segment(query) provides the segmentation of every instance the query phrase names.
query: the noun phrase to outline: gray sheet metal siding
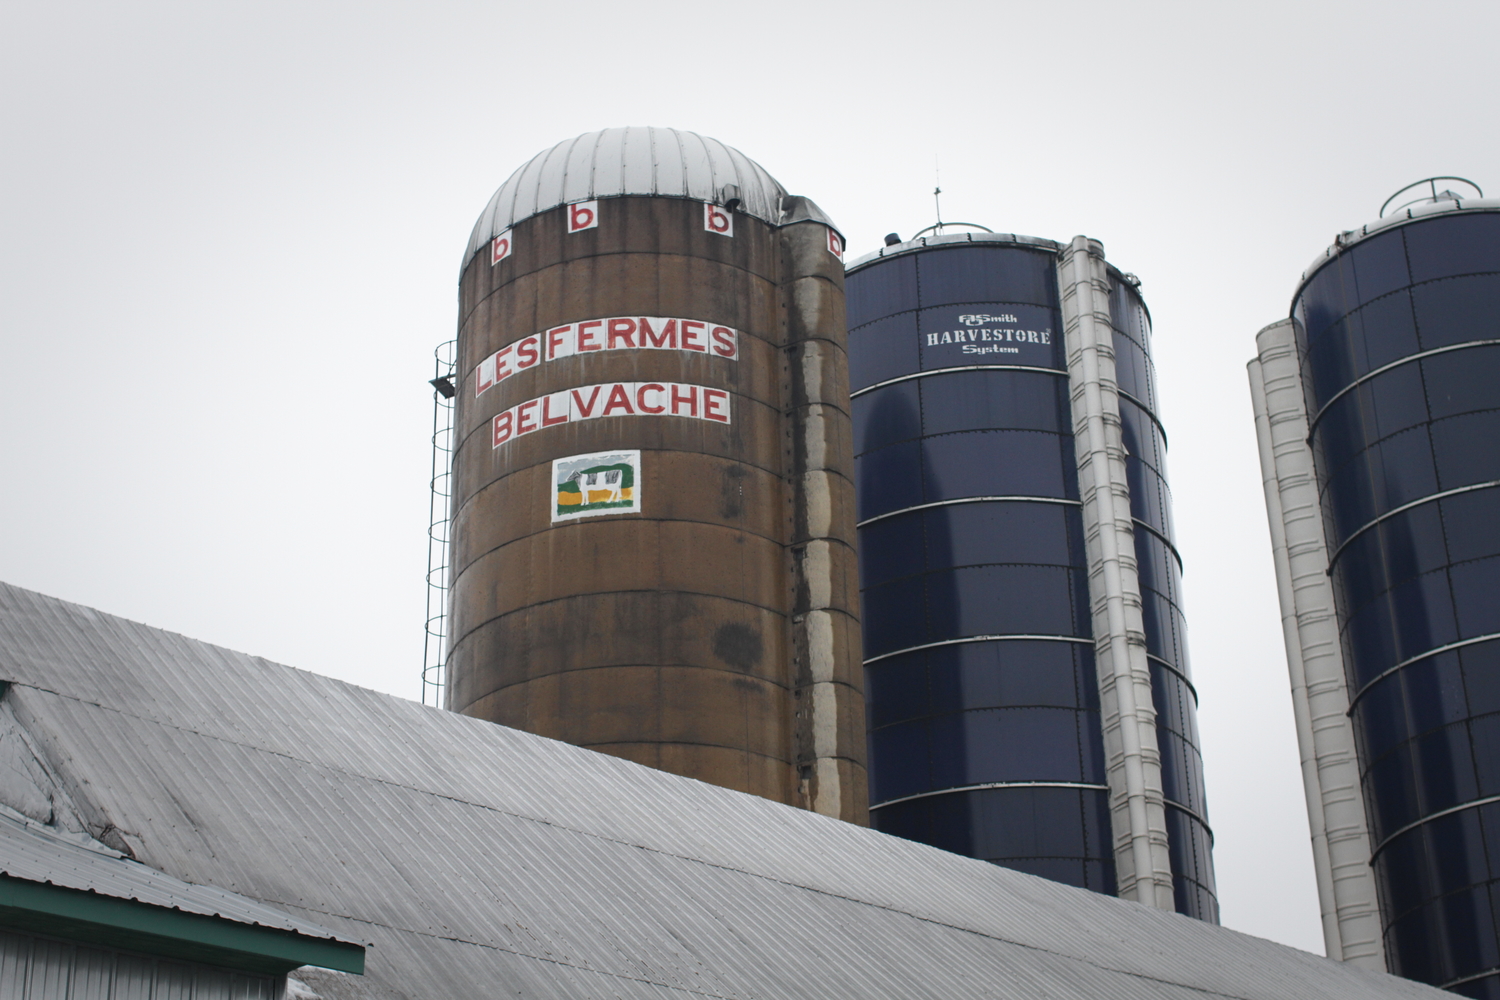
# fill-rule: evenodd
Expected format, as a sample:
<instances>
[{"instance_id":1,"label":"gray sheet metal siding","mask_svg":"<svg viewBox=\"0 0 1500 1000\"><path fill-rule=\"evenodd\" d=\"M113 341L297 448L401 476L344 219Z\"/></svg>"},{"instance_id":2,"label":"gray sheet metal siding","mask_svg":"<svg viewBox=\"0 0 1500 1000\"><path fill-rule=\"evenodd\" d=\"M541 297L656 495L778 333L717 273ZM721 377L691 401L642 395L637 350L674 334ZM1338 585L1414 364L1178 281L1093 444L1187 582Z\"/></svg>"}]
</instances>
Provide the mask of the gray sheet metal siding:
<instances>
[{"instance_id":1,"label":"gray sheet metal siding","mask_svg":"<svg viewBox=\"0 0 1500 1000\"><path fill-rule=\"evenodd\" d=\"M1158 739L1176 906L1179 912L1212 922L1219 920L1200 744L1196 722L1197 694L1191 680L1182 597L1182 566L1175 545L1171 497L1166 471L1166 438L1158 412L1149 312L1135 285L1112 272L1110 308L1120 400L1120 414L1135 531L1135 550Z\"/></svg>"},{"instance_id":2,"label":"gray sheet metal siding","mask_svg":"<svg viewBox=\"0 0 1500 1000\"><path fill-rule=\"evenodd\" d=\"M1427 987L1351 968L1262 940L1003 869L800 810L359 688L10 587L0 585L0 678L15 682L6 698L92 828L114 823L143 862L179 878L236 891L357 940L371 940L366 978L417 1000L499 994L530 998L804 997L1015 998L1365 998L1437 996Z\"/></svg>"},{"instance_id":3,"label":"gray sheet metal siding","mask_svg":"<svg viewBox=\"0 0 1500 1000\"><path fill-rule=\"evenodd\" d=\"M854 403L873 825L880 830L1065 883L1113 895L1116 885L1088 604L1088 585L1053 252L1028 244L961 241L868 260L848 273L851 385Z\"/></svg>"},{"instance_id":4,"label":"gray sheet metal siding","mask_svg":"<svg viewBox=\"0 0 1500 1000\"><path fill-rule=\"evenodd\" d=\"M148 956L105 949L26 934L0 931L0 998L7 1000L230 1000L282 1000L282 981L278 978L155 959Z\"/></svg>"},{"instance_id":5,"label":"gray sheet metal siding","mask_svg":"<svg viewBox=\"0 0 1500 1000\"><path fill-rule=\"evenodd\" d=\"M1299 288L1293 307L1350 696L1389 966L1398 973L1476 997L1500 997L1500 585L1500 337L1494 318L1500 309L1500 204L1446 202L1350 236Z\"/></svg>"}]
</instances>

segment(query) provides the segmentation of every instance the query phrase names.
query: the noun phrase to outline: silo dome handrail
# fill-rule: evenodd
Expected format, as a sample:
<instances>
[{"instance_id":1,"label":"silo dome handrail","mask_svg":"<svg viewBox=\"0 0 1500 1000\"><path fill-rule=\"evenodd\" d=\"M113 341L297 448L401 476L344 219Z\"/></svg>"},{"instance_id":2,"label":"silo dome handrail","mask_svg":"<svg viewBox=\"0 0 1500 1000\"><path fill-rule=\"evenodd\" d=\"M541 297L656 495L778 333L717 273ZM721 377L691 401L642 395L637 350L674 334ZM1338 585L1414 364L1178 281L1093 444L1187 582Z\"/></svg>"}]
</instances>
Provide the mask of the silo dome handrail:
<instances>
[{"instance_id":1,"label":"silo dome handrail","mask_svg":"<svg viewBox=\"0 0 1500 1000\"><path fill-rule=\"evenodd\" d=\"M929 232L937 231L940 235L943 229L954 226L964 226L980 230L986 233L993 233L993 230L980 224L961 222L941 222L925 228L916 233L911 239L915 240Z\"/></svg>"},{"instance_id":2,"label":"silo dome handrail","mask_svg":"<svg viewBox=\"0 0 1500 1000\"><path fill-rule=\"evenodd\" d=\"M1436 201L1440 196L1436 186L1438 181L1457 181L1472 187L1481 199L1485 195L1478 184L1466 178L1450 175L1425 178L1407 185L1400 189L1383 203L1378 216L1384 218L1391 204L1406 193L1422 185L1429 185L1431 192L1429 196L1412 199L1396 207L1396 211L1419 202Z\"/></svg>"}]
</instances>

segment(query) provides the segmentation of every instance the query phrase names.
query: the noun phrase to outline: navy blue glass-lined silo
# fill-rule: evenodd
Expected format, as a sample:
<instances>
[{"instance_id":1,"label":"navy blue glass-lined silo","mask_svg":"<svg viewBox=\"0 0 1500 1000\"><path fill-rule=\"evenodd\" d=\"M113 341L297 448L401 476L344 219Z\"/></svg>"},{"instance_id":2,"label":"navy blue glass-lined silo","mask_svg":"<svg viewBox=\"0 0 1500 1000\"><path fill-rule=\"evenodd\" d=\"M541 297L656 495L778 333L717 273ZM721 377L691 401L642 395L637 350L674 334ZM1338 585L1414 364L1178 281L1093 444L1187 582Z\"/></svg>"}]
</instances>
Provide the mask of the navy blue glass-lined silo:
<instances>
[{"instance_id":1,"label":"navy blue glass-lined silo","mask_svg":"<svg viewBox=\"0 0 1500 1000\"><path fill-rule=\"evenodd\" d=\"M1474 997L1500 997L1500 580L1500 202L1438 198L1343 236L1294 296L1293 318L1336 607L1387 962L1392 972Z\"/></svg>"},{"instance_id":2,"label":"navy blue glass-lined silo","mask_svg":"<svg viewBox=\"0 0 1500 1000\"><path fill-rule=\"evenodd\" d=\"M1211 860L1212 834L1207 819L1202 760L1196 720L1197 694L1191 680L1182 597L1182 562L1173 540L1172 506L1165 465L1167 439L1159 417L1150 343L1151 319L1134 281L1117 273L1111 282L1110 310L1119 394L1119 405L1144 627L1159 750L1175 895L1179 912L1217 922L1218 907Z\"/></svg>"},{"instance_id":3,"label":"navy blue glass-lined silo","mask_svg":"<svg viewBox=\"0 0 1500 1000\"><path fill-rule=\"evenodd\" d=\"M887 832L1099 892L1117 892L1116 850L1090 595L1090 575L1058 274L1059 243L1018 237L976 234L930 238L894 246L852 264L847 277L869 735L872 825ZM1170 872L1168 896L1179 912L1217 920L1194 717L1195 703L1185 659L1176 561L1149 355L1149 318L1132 283L1111 268L1108 306L1118 362L1119 406L1155 716Z\"/></svg>"}]
</instances>

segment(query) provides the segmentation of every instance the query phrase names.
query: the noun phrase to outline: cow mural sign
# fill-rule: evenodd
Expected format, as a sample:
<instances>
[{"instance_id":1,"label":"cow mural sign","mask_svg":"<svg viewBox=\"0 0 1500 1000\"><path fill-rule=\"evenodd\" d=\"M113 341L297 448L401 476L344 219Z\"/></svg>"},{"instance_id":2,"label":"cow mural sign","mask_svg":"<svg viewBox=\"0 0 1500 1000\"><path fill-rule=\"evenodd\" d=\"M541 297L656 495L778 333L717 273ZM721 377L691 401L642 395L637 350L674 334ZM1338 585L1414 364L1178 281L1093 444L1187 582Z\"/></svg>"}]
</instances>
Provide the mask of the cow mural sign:
<instances>
[{"instance_id":1,"label":"cow mural sign","mask_svg":"<svg viewBox=\"0 0 1500 1000\"><path fill-rule=\"evenodd\" d=\"M639 513L641 497L640 478L640 450L601 452L570 456L552 462L552 521L556 522L597 515Z\"/></svg>"}]
</instances>

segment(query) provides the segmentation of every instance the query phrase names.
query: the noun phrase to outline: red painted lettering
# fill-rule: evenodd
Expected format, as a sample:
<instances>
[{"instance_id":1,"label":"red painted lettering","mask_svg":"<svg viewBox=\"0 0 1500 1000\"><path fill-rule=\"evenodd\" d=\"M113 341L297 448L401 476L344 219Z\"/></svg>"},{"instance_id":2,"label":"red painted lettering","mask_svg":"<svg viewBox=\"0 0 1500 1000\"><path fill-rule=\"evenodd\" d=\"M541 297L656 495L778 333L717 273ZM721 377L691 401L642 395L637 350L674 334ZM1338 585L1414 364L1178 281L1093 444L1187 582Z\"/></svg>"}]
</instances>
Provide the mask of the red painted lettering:
<instances>
[{"instance_id":1,"label":"red painted lettering","mask_svg":"<svg viewBox=\"0 0 1500 1000\"><path fill-rule=\"evenodd\" d=\"M516 432L517 436L531 432L537 428L537 424L527 422L534 419L534 410L539 400L531 400L516 406Z\"/></svg>"},{"instance_id":2,"label":"red painted lettering","mask_svg":"<svg viewBox=\"0 0 1500 1000\"><path fill-rule=\"evenodd\" d=\"M494 385L494 367L493 356L480 362L476 369L476 383L475 396L477 397Z\"/></svg>"},{"instance_id":3,"label":"red painted lettering","mask_svg":"<svg viewBox=\"0 0 1500 1000\"><path fill-rule=\"evenodd\" d=\"M828 231L828 250L836 257L842 260L844 255L844 245L842 240L838 234L830 228Z\"/></svg>"},{"instance_id":4,"label":"red painted lettering","mask_svg":"<svg viewBox=\"0 0 1500 1000\"><path fill-rule=\"evenodd\" d=\"M714 342L713 352L724 357L733 359L737 355L735 336L735 331L730 328L719 326L714 326L711 331L711 336Z\"/></svg>"},{"instance_id":5,"label":"red painted lettering","mask_svg":"<svg viewBox=\"0 0 1500 1000\"><path fill-rule=\"evenodd\" d=\"M732 216L726 211L711 203L705 203L704 226L706 231L733 237L733 223Z\"/></svg>"},{"instance_id":6,"label":"red painted lettering","mask_svg":"<svg viewBox=\"0 0 1500 1000\"><path fill-rule=\"evenodd\" d=\"M547 330L547 347L546 354L548 360L553 360L566 354L572 354L571 350L562 351L558 350L567 346L567 338L572 329L571 324Z\"/></svg>"},{"instance_id":7,"label":"red painted lettering","mask_svg":"<svg viewBox=\"0 0 1500 1000\"><path fill-rule=\"evenodd\" d=\"M639 328L641 336L640 346L644 348L649 347L675 349L677 345L677 320L668 318L659 336L653 331L647 318L642 317L639 322Z\"/></svg>"},{"instance_id":8,"label":"red painted lettering","mask_svg":"<svg viewBox=\"0 0 1500 1000\"><path fill-rule=\"evenodd\" d=\"M569 418L569 414L565 406L559 415L555 416L551 414L551 404L554 397L550 395L542 398L542 405L541 426L545 427L567 422Z\"/></svg>"},{"instance_id":9,"label":"red painted lettering","mask_svg":"<svg viewBox=\"0 0 1500 1000\"><path fill-rule=\"evenodd\" d=\"M616 383L611 387L609 396L604 408L602 415L607 417L616 409L621 409L627 414L634 415L634 411L631 406L628 390L624 384Z\"/></svg>"},{"instance_id":10,"label":"red painted lettering","mask_svg":"<svg viewBox=\"0 0 1500 1000\"><path fill-rule=\"evenodd\" d=\"M592 391L586 405L578 389L571 390L573 409L578 412L580 420L591 417L599 395L601 387L596 385L592 387Z\"/></svg>"},{"instance_id":11,"label":"red painted lettering","mask_svg":"<svg viewBox=\"0 0 1500 1000\"><path fill-rule=\"evenodd\" d=\"M580 352L601 350L602 345L593 340L596 335L595 329L604 326L603 321L596 320L583 322L577 324L576 350Z\"/></svg>"},{"instance_id":12,"label":"red painted lettering","mask_svg":"<svg viewBox=\"0 0 1500 1000\"><path fill-rule=\"evenodd\" d=\"M511 440L540 429L591 417L669 414L673 416L703 419L725 424L731 423L732 397L731 391L680 383L656 383L611 382L556 392L521 403L492 418L491 433L492 447L497 448Z\"/></svg>"},{"instance_id":13,"label":"red painted lettering","mask_svg":"<svg viewBox=\"0 0 1500 1000\"><path fill-rule=\"evenodd\" d=\"M569 205L568 232L572 233L591 228L596 228L598 223L597 206L597 200Z\"/></svg>"},{"instance_id":14,"label":"red painted lettering","mask_svg":"<svg viewBox=\"0 0 1500 1000\"><path fill-rule=\"evenodd\" d=\"M509 366L508 356L512 350L512 346L507 346L499 351L495 356L495 382L502 381L514 373Z\"/></svg>"},{"instance_id":15,"label":"red painted lettering","mask_svg":"<svg viewBox=\"0 0 1500 1000\"><path fill-rule=\"evenodd\" d=\"M645 395L647 391L662 393L667 392L664 385L653 383L640 384L636 394L636 401L637 407L642 413L656 414L664 412L666 407L662 405L651 406L646 402Z\"/></svg>"},{"instance_id":16,"label":"red painted lettering","mask_svg":"<svg viewBox=\"0 0 1500 1000\"><path fill-rule=\"evenodd\" d=\"M515 345L517 358L516 370L523 370L537 364L539 360L539 336L533 335L520 341Z\"/></svg>"},{"instance_id":17,"label":"red painted lettering","mask_svg":"<svg viewBox=\"0 0 1500 1000\"><path fill-rule=\"evenodd\" d=\"M705 419L728 423L730 419L728 408L728 394L723 390L704 388L703 393L703 415Z\"/></svg>"},{"instance_id":18,"label":"red painted lettering","mask_svg":"<svg viewBox=\"0 0 1500 1000\"><path fill-rule=\"evenodd\" d=\"M510 229L495 237L492 242L492 266L509 256L512 251L512 243Z\"/></svg>"},{"instance_id":19,"label":"red painted lettering","mask_svg":"<svg viewBox=\"0 0 1500 1000\"><path fill-rule=\"evenodd\" d=\"M607 321L607 329L608 349L614 350L619 348L618 341L623 341L625 347L635 348L634 336L636 329L636 320L629 318L612 318Z\"/></svg>"},{"instance_id":20,"label":"red painted lettering","mask_svg":"<svg viewBox=\"0 0 1500 1000\"><path fill-rule=\"evenodd\" d=\"M683 320L680 325L681 345L684 350L703 352L707 351L707 344L696 339L706 331L707 324L699 321Z\"/></svg>"},{"instance_id":21,"label":"red painted lettering","mask_svg":"<svg viewBox=\"0 0 1500 1000\"><path fill-rule=\"evenodd\" d=\"M510 439L513 431L513 416L512 411L508 410L494 417L492 424L492 447L497 448Z\"/></svg>"},{"instance_id":22,"label":"red painted lettering","mask_svg":"<svg viewBox=\"0 0 1500 1000\"><path fill-rule=\"evenodd\" d=\"M695 418L698 414L698 387L690 385L684 385L673 383L670 389L670 398L671 414L675 416L685 415ZM684 414L679 404L687 404L687 412ZM685 394L680 392L681 388L687 390Z\"/></svg>"}]
</instances>

